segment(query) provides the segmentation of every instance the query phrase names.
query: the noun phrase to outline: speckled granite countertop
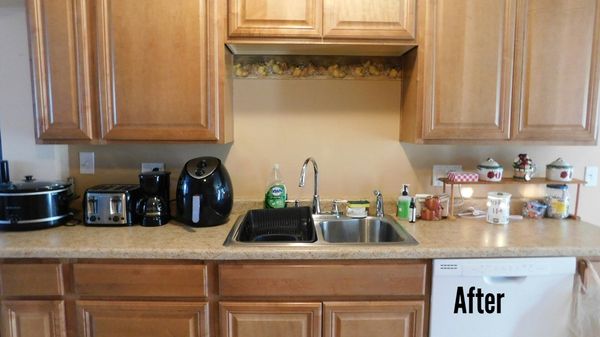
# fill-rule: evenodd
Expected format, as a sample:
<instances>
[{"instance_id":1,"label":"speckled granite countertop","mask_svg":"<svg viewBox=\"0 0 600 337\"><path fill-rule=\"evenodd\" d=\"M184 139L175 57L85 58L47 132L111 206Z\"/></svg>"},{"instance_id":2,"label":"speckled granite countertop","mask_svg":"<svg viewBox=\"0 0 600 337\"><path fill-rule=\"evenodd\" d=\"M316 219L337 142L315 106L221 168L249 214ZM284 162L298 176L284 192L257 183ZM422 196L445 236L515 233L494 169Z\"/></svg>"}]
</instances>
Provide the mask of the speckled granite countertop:
<instances>
[{"instance_id":1,"label":"speckled granite countertop","mask_svg":"<svg viewBox=\"0 0 600 337\"><path fill-rule=\"evenodd\" d=\"M207 228L192 228L173 223L160 227L105 227L65 226L43 230L24 232L0 232L0 258L134 258L218 260L273 259L392 259L486 257L565 256L600 256L600 227L579 221L563 221L546 219L538 221L534 220L513 221L507 226L489 224L482 220L448 220L436 222L419 221L415 224L401 223L420 243L416 246L368 246L351 245L303 247L227 247L222 246L240 211L233 213L228 224Z\"/></svg>"}]
</instances>

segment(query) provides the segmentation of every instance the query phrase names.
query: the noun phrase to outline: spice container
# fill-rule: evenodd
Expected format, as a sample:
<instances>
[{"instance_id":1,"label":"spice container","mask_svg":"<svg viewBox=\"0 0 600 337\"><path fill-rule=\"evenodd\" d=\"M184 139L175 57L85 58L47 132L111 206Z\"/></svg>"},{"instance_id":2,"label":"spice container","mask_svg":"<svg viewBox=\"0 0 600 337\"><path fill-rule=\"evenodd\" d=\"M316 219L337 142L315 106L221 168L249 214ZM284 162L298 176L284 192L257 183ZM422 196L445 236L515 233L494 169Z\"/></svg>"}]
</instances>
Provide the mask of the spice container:
<instances>
[{"instance_id":1,"label":"spice container","mask_svg":"<svg viewBox=\"0 0 600 337\"><path fill-rule=\"evenodd\" d=\"M545 201L547 205L547 216L551 218L566 219L569 215L569 199L568 186L561 184L554 185L546 185L546 194Z\"/></svg>"},{"instance_id":2,"label":"spice container","mask_svg":"<svg viewBox=\"0 0 600 337\"><path fill-rule=\"evenodd\" d=\"M536 219L540 219L544 217L546 213L547 207L547 206L543 201L539 200L531 200L526 203L523 208L522 213L523 217L528 218Z\"/></svg>"}]
</instances>

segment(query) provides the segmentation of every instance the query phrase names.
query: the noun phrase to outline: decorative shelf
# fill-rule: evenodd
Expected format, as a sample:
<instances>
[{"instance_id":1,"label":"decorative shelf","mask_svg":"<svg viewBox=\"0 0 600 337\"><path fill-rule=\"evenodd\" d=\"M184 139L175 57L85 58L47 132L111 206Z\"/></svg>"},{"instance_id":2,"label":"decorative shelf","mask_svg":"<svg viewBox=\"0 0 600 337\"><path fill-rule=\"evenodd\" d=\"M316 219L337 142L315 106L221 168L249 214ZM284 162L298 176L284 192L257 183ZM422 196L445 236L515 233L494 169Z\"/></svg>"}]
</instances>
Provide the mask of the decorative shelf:
<instances>
[{"instance_id":1,"label":"decorative shelf","mask_svg":"<svg viewBox=\"0 0 600 337\"><path fill-rule=\"evenodd\" d=\"M501 182L490 182L486 181L470 182L452 182L447 178L440 178L439 180L445 185L493 185L516 184L529 184L533 185L550 184L576 184L578 185L585 184L585 181L577 179L572 179L574 180L568 182L549 180L545 178L532 178L529 182L522 179L508 178L503 178Z\"/></svg>"},{"instance_id":2,"label":"decorative shelf","mask_svg":"<svg viewBox=\"0 0 600 337\"><path fill-rule=\"evenodd\" d=\"M504 178L499 182L478 181L476 182L453 182L446 178L437 179L443 183L443 192L446 193L446 185L450 185L449 217L454 218L454 185L544 185L553 184L572 185L576 185L576 192L574 213L569 217L575 219L579 219L578 214L580 190L581 185L587 183L583 180L577 179L573 179L569 182L550 180L544 177L545 178L532 178L529 182L522 179L508 178Z\"/></svg>"}]
</instances>

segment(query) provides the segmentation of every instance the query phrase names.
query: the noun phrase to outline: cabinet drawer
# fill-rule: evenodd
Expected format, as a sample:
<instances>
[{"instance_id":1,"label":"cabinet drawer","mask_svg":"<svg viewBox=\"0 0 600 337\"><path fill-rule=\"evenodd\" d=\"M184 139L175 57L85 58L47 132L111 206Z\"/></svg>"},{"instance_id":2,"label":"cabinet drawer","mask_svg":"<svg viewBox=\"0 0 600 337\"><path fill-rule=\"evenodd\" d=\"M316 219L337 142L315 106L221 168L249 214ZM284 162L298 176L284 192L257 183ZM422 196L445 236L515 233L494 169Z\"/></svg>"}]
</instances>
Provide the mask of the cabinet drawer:
<instances>
[{"instance_id":1,"label":"cabinet drawer","mask_svg":"<svg viewBox=\"0 0 600 337\"><path fill-rule=\"evenodd\" d=\"M427 267L425 263L405 264L391 264L328 264L320 265L298 264L223 264L219 266L219 287L221 296L372 296L383 296L426 295L426 273Z\"/></svg>"},{"instance_id":2,"label":"cabinet drawer","mask_svg":"<svg viewBox=\"0 0 600 337\"><path fill-rule=\"evenodd\" d=\"M207 297L206 280L206 265L157 265L135 264L88 264L78 263L73 266L76 293L83 296L111 296L134 297Z\"/></svg>"},{"instance_id":3,"label":"cabinet drawer","mask_svg":"<svg viewBox=\"0 0 600 337\"><path fill-rule=\"evenodd\" d=\"M1 292L2 296L48 296L63 295L64 291L64 287L61 264L56 263L54 264L6 264L0 265Z\"/></svg>"}]
</instances>

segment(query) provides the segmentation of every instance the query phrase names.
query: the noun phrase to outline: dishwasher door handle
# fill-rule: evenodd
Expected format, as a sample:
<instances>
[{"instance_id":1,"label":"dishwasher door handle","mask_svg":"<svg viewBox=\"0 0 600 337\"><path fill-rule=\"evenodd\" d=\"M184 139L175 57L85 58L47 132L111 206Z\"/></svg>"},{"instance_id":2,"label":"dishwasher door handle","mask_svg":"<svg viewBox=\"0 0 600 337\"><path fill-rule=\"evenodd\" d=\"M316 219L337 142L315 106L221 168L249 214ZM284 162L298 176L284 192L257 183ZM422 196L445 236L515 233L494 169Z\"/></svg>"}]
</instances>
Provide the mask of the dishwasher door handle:
<instances>
[{"instance_id":1,"label":"dishwasher door handle","mask_svg":"<svg viewBox=\"0 0 600 337\"><path fill-rule=\"evenodd\" d=\"M483 278L484 282L490 285L505 284L519 284L524 282L527 278L527 276L484 276Z\"/></svg>"}]
</instances>

